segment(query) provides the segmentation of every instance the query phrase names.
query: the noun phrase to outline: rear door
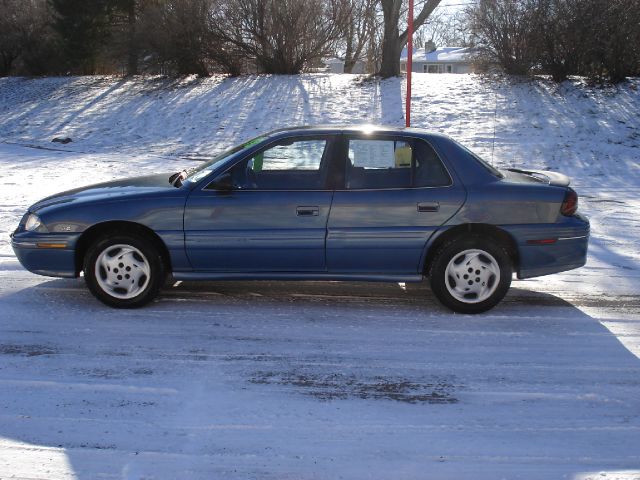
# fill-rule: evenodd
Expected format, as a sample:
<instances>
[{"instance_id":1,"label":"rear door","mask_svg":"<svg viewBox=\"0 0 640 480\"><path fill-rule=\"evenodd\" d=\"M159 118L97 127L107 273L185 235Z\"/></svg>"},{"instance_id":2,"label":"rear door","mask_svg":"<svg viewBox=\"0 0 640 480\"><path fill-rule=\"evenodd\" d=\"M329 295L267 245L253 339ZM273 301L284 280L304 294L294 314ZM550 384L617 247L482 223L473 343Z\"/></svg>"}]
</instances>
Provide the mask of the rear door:
<instances>
[{"instance_id":1,"label":"rear door","mask_svg":"<svg viewBox=\"0 0 640 480\"><path fill-rule=\"evenodd\" d=\"M414 274L419 272L421 258L429 237L461 207L465 199L465 189L456 183L431 145L425 140L404 135L347 135L343 138L340 158L343 163L344 179L340 181L342 187L335 190L327 232L327 266L331 273L355 273Z\"/></svg>"},{"instance_id":2,"label":"rear door","mask_svg":"<svg viewBox=\"0 0 640 480\"><path fill-rule=\"evenodd\" d=\"M332 148L332 135L287 138L276 141L248 157L241 160L225 172L231 175L233 187L230 191L217 190L210 185L189 195L185 212L185 241L188 257L194 269L200 271L244 272L326 272L325 251L326 228L333 192L326 187L328 169Z\"/></svg>"}]
</instances>

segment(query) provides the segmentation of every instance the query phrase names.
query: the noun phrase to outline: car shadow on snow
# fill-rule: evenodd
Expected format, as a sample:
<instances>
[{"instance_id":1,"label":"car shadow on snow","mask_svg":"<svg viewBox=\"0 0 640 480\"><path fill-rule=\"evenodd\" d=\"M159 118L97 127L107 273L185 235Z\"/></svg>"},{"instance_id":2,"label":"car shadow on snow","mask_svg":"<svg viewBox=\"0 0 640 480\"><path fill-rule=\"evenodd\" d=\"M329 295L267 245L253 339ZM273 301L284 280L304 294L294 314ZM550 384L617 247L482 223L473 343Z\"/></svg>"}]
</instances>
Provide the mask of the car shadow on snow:
<instances>
[{"instance_id":1,"label":"car shadow on snow","mask_svg":"<svg viewBox=\"0 0 640 480\"><path fill-rule=\"evenodd\" d=\"M431 472L435 475L473 479L476 471L464 462L501 457L500 463L486 466L495 476L508 475L511 460L517 473L528 457L536 468L552 468L548 477L634 466L630 448L640 440L636 399L640 394L640 361L597 320L558 296L515 288L495 310L478 316L456 315L439 306L426 285L335 282L222 282L184 283L169 288L159 300L146 308L125 311L106 308L92 298L79 280L52 280L0 297L0 457L0 474L32 477L92 479L101 476L120 478L334 478L343 466L355 466L355 473L379 472L380 478L392 478L396 472Z\"/></svg>"},{"instance_id":2,"label":"car shadow on snow","mask_svg":"<svg viewBox=\"0 0 640 480\"><path fill-rule=\"evenodd\" d=\"M605 305L606 301L600 297L594 298L583 296L570 302L558 296L524 288L512 287L503 301L491 311L475 316L455 314L440 304L432 293L426 281L419 283L350 282L328 281L228 281L168 282L157 300L142 309L124 310L113 309L105 306L91 296L82 279L57 279L46 281L12 295L48 309L63 308L72 312L88 309L92 312L99 312L108 318L110 313L119 316L144 312L150 314L168 309L201 308L208 312L213 307L237 304L249 306L254 303L257 308L270 305L283 305L295 308L366 308L398 310L415 310L417 306L424 315L439 315L474 318L499 315L529 316L532 307L561 307L572 308L578 305ZM613 306L617 303L614 297L609 303Z\"/></svg>"}]
</instances>

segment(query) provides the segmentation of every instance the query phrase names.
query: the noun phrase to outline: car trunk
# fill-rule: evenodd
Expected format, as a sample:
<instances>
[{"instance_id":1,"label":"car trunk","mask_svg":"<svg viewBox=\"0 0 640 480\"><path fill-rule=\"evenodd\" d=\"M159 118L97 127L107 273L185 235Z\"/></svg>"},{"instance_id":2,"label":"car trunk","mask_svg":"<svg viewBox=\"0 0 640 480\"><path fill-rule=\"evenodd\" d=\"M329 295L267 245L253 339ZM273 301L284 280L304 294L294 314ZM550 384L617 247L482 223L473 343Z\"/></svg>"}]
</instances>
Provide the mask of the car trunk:
<instances>
[{"instance_id":1,"label":"car trunk","mask_svg":"<svg viewBox=\"0 0 640 480\"><path fill-rule=\"evenodd\" d=\"M570 178L562 173L539 170L528 170L512 168L511 169L503 170L502 173L505 174L506 178L510 180L525 183L541 183L554 186L567 187L570 185Z\"/></svg>"}]
</instances>

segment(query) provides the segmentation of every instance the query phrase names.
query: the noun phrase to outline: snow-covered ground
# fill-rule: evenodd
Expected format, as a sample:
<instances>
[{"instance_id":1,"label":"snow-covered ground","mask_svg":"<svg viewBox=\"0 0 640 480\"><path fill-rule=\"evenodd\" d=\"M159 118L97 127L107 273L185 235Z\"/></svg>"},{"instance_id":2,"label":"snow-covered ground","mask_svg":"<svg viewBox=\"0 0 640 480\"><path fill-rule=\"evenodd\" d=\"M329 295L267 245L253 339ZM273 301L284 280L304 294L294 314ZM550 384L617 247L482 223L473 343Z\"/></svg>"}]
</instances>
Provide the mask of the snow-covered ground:
<instances>
[{"instance_id":1,"label":"snow-covered ground","mask_svg":"<svg viewBox=\"0 0 640 480\"><path fill-rule=\"evenodd\" d=\"M580 209L592 218L592 236L588 266L571 272L515 283L506 301L490 313L474 317L454 315L438 306L426 287L351 283L274 283L270 282L184 283L170 289L156 304L138 311L112 311L95 302L79 281L40 278L19 268L7 238L28 205L46 195L83 184L135 174L178 170L263 131L297 124L376 123L403 125L403 83L396 79L372 83L350 74L169 81L160 78L128 80L105 78L0 79L0 450L0 478L203 478L450 478L454 479L539 478L640 478L640 159L640 80L602 90L575 82L557 86L544 82L485 82L475 76L415 75L413 125L449 134L499 166L531 166L568 172L581 197ZM72 137L70 145L51 144L52 137Z\"/></svg>"}]
</instances>

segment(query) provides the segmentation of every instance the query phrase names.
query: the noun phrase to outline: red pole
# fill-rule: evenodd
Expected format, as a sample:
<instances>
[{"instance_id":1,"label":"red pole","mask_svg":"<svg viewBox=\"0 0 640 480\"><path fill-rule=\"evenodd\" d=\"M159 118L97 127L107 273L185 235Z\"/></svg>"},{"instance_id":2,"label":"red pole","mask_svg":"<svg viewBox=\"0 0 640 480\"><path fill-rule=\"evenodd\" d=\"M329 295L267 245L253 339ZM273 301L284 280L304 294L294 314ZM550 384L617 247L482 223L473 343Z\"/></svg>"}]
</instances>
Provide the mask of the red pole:
<instances>
[{"instance_id":1,"label":"red pole","mask_svg":"<svg viewBox=\"0 0 640 480\"><path fill-rule=\"evenodd\" d=\"M409 0L408 21L408 33L407 56L406 69L407 67L406 92L406 127L410 127L411 90L412 57L412 47L413 25L413 12L414 2L413 0Z\"/></svg>"}]
</instances>

